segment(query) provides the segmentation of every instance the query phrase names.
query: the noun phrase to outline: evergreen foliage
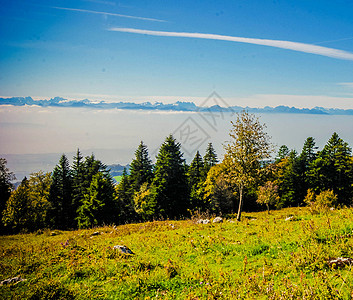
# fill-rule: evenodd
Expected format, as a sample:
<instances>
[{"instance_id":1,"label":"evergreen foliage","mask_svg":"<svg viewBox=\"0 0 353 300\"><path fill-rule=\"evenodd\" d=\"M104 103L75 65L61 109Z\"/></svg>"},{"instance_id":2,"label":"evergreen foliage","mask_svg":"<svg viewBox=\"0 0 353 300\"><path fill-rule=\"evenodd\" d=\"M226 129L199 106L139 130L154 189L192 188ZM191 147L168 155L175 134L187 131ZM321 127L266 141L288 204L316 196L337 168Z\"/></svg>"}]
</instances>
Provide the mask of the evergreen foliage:
<instances>
[{"instance_id":1,"label":"evergreen foliage","mask_svg":"<svg viewBox=\"0 0 353 300\"><path fill-rule=\"evenodd\" d=\"M86 171L82 155L79 149L77 149L77 152L73 159L72 174L72 205L71 214L72 226L77 227L76 213L78 209L83 202L87 191L88 185L85 181L85 175Z\"/></svg>"},{"instance_id":2,"label":"evergreen foliage","mask_svg":"<svg viewBox=\"0 0 353 300\"><path fill-rule=\"evenodd\" d=\"M212 143L209 143L207 148L206 151L204 158L204 168L207 176L207 173L211 167L215 166L218 162L217 155L213 147Z\"/></svg>"},{"instance_id":3,"label":"evergreen foliage","mask_svg":"<svg viewBox=\"0 0 353 300\"><path fill-rule=\"evenodd\" d=\"M148 152L147 146L141 141L135 153L135 157L130 165L130 182L134 191L139 191L142 184L146 182L151 183L153 177L152 166L152 162L149 157Z\"/></svg>"},{"instance_id":4,"label":"evergreen foliage","mask_svg":"<svg viewBox=\"0 0 353 300\"><path fill-rule=\"evenodd\" d=\"M114 189L111 182L102 172L97 172L93 177L89 188L80 207L78 209L78 215L77 220L79 228L89 228L95 226L106 224L111 224L117 221L114 217L118 217L114 213L116 210L116 205L114 201Z\"/></svg>"},{"instance_id":5,"label":"evergreen foliage","mask_svg":"<svg viewBox=\"0 0 353 300\"><path fill-rule=\"evenodd\" d=\"M122 178L120 182L116 188L116 196L118 208L119 216L119 223L122 224L128 223L136 220L136 213L134 207L133 197L134 193L130 179L130 178L127 174L126 168L124 168Z\"/></svg>"},{"instance_id":6,"label":"evergreen foliage","mask_svg":"<svg viewBox=\"0 0 353 300\"><path fill-rule=\"evenodd\" d=\"M307 172L308 179L312 188L318 193L327 190L332 190L337 196L339 202L346 205L350 205L352 203L353 195L353 162L351 154L352 151L348 144L339 137L337 133L334 133L322 150L317 154L317 158L310 163L310 168Z\"/></svg>"},{"instance_id":7,"label":"evergreen foliage","mask_svg":"<svg viewBox=\"0 0 353 300\"><path fill-rule=\"evenodd\" d=\"M49 224L53 227L61 229L67 229L71 223L72 203L72 174L67 157L63 154L60 159L58 165L54 169L52 176L52 182L50 188L49 195L50 209L48 213L50 219Z\"/></svg>"},{"instance_id":8,"label":"evergreen foliage","mask_svg":"<svg viewBox=\"0 0 353 300\"><path fill-rule=\"evenodd\" d=\"M158 214L165 218L174 218L179 217L185 214L188 207L188 186L184 163L183 155L180 150L181 145L176 141L172 135L169 135L165 140L161 147L160 147L155 166L154 177L151 188L154 199L158 208Z\"/></svg>"},{"instance_id":9,"label":"evergreen foliage","mask_svg":"<svg viewBox=\"0 0 353 300\"><path fill-rule=\"evenodd\" d=\"M234 123L230 134L232 141L225 146L226 154L222 162L217 163L217 156L211 143L209 143L203 160L198 150L189 167L185 162L180 144L170 134L159 149L155 166L153 166L148 154L147 147L141 142L135 152L135 156L130 166L130 176L124 168L122 180L115 186L107 166L95 158L93 154L84 158L78 148L71 167L64 153L51 174L42 172L32 173L28 181L26 177L16 190L12 190L13 173L8 170L5 159L0 159L0 203L3 232L12 233L50 227L59 229L88 228L105 224L123 224L140 221L149 221L161 218L178 218L187 216L190 212L211 213L220 215L235 212L238 204L238 221L243 209L254 211L266 204L268 211L271 205L279 208L293 206L309 205L313 211L326 212L332 205L340 207L352 205L353 195L353 160L351 148L335 132L320 152L313 137L307 137L300 154L284 145L280 148L274 161L269 160L272 148L268 135L264 132L265 126L253 115L242 112Z\"/></svg>"},{"instance_id":10,"label":"evergreen foliage","mask_svg":"<svg viewBox=\"0 0 353 300\"><path fill-rule=\"evenodd\" d=\"M205 173L205 168L204 163L200 154L198 150L188 169L187 173L189 186L190 196L190 203L191 201L190 207L194 210L205 211L205 207L203 194L202 185L206 178Z\"/></svg>"}]
</instances>

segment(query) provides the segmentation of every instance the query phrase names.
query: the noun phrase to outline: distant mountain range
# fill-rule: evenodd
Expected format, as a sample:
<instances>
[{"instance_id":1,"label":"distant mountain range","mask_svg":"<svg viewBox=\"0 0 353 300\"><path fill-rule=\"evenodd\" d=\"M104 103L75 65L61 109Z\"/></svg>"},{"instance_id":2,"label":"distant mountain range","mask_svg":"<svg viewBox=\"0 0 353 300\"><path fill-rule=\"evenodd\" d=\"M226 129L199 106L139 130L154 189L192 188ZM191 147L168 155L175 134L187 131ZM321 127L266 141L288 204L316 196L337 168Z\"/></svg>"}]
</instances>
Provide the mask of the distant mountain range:
<instances>
[{"instance_id":1,"label":"distant mountain range","mask_svg":"<svg viewBox=\"0 0 353 300\"><path fill-rule=\"evenodd\" d=\"M100 102L94 102L87 99L81 100L67 100L61 97L57 97L47 100L34 100L30 97L14 97L10 98L0 98L0 105L25 106L23 105L46 107L60 107L73 108L84 107L96 109L119 109L132 110L177 111L183 112L218 111L227 112L225 111L238 112L245 109L250 112L255 113L279 113L302 114L340 115L353 115L353 109L341 109L317 107L311 109L307 108L300 108L284 106L257 108L235 106L223 107L218 105L208 106L210 107L198 106L192 102L181 102L179 101L172 104L166 104L159 102L152 103L150 102L139 103L129 102L120 102L110 103L102 101Z\"/></svg>"}]
</instances>

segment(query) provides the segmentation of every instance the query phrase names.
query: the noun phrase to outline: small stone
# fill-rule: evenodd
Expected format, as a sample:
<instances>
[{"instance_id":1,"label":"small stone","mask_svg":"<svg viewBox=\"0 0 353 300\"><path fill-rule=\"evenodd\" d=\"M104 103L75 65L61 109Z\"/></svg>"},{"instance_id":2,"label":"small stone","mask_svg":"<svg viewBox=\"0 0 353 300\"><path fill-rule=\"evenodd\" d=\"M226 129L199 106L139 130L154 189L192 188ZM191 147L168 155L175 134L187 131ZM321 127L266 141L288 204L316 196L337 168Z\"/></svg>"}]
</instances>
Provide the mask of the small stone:
<instances>
[{"instance_id":1,"label":"small stone","mask_svg":"<svg viewBox=\"0 0 353 300\"><path fill-rule=\"evenodd\" d=\"M126 254L134 254L129 248L123 245L116 245L112 248L114 249L118 249L121 253Z\"/></svg>"},{"instance_id":2,"label":"small stone","mask_svg":"<svg viewBox=\"0 0 353 300\"><path fill-rule=\"evenodd\" d=\"M291 217L288 217L284 220L286 221L290 221L294 219L294 216L289 216Z\"/></svg>"},{"instance_id":3,"label":"small stone","mask_svg":"<svg viewBox=\"0 0 353 300\"><path fill-rule=\"evenodd\" d=\"M223 221L224 220L220 217L216 217L215 219L214 217L213 223L222 223Z\"/></svg>"},{"instance_id":4,"label":"small stone","mask_svg":"<svg viewBox=\"0 0 353 300\"><path fill-rule=\"evenodd\" d=\"M199 220L195 222L198 224L207 224L211 221L208 219L199 219Z\"/></svg>"}]
</instances>

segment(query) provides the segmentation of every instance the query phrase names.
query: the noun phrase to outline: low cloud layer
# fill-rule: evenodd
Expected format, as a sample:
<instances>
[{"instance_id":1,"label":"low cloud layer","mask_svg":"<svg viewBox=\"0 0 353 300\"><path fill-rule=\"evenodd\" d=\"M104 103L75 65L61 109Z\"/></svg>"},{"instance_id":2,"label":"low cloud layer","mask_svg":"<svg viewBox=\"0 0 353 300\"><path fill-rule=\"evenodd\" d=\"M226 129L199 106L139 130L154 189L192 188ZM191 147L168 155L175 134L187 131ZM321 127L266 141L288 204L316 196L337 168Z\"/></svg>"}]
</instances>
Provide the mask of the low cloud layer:
<instances>
[{"instance_id":1,"label":"low cloud layer","mask_svg":"<svg viewBox=\"0 0 353 300\"><path fill-rule=\"evenodd\" d=\"M231 36L212 34L196 33L180 32L176 32L156 31L139 29L129 28L111 28L108 30L112 31L132 33L139 34L155 36L174 37L196 38L201 39L219 40L252 44L267 46L278 48L319 55L338 59L347 60L353 60L353 53L337 49L331 48L310 44L295 42L280 40L261 39L253 38L248 38Z\"/></svg>"}]
</instances>

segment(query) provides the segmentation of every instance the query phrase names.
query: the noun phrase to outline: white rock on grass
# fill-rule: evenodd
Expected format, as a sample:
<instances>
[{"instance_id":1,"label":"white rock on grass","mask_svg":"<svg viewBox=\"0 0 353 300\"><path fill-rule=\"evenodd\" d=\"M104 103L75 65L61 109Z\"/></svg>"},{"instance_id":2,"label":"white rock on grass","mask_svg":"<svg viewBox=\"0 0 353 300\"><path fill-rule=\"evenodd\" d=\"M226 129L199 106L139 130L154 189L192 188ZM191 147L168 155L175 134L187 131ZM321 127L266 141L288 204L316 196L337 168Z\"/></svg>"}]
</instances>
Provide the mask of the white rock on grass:
<instances>
[{"instance_id":1,"label":"white rock on grass","mask_svg":"<svg viewBox=\"0 0 353 300\"><path fill-rule=\"evenodd\" d=\"M220 217L216 217L215 219L214 217L213 223L222 223L223 221L224 220Z\"/></svg>"},{"instance_id":2,"label":"white rock on grass","mask_svg":"<svg viewBox=\"0 0 353 300\"><path fill-rule=\"evenodd\" d=\"M114 249L118 249L121 253L126 254L134 254L129 248L123 245L116 245L112 248Z\"/></svg>"},{"instance_id":3,"label":"white rock on grass","mask_svg":"<svg viewBox=\"0 0 353 300\"><path fill-rule=\"evenodd\" d=\"M195 223L200 224L206 224L210 223L210 220L208 219L200 219Z\"/></svg>"}]
</instances>

